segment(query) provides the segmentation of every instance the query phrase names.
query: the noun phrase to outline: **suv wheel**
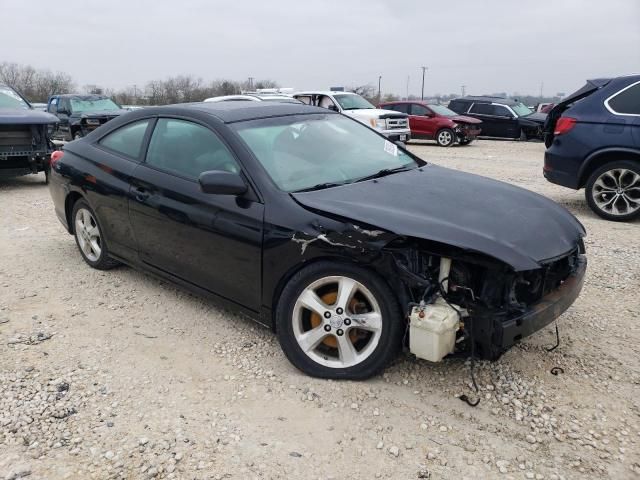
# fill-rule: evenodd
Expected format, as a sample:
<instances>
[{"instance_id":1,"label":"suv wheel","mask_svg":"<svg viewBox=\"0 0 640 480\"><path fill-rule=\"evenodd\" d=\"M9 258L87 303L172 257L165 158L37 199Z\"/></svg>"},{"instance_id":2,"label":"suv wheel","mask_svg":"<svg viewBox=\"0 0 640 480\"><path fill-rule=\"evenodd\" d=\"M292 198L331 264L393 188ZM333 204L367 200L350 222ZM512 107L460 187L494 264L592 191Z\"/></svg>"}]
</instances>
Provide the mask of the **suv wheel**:
<instances>
[{"instance_id":1,"label":"suv wheel","mask_svg":"<svg viewBox=\"0 0 640 480\"><path fill-rule=\"evenodd\" d=\"M619 221L628 221L638 217L640 213L640 163L633 161L615 161L607 164L594 171L589 178L586 185L585 194L588 205L598 215L608 220Z\"/></svg>"},{"instance_id":2,"label":"suv wheel","mask_svg":"<svg viewBox=\"0 0 640 480\"><path fill-rule=\"evenodd\" d=\"M72 212L73 226L73 231L78 247L83 258L87 264L96 269L106 270L114 267L120 263L109 257L108 251L100 225L95 214L89 205L83 200L78 200L75 204Z\"/></svg>"},{"instance_id":3,"label":"suv wheel","mask_svg":"<svg viewBox=\"0 0 640 480\"><path fill-rule=\"evenodd\" d=\"M351 265L332 262L318 262L296 273L284 288L276 309L276 325L279 341L286 356L296 367L311 376L336 379L366 379L378 373L395 357L401 346L404 323L396 300L386 283L378 276L367 270Z\"/></svg>"},{"instance_id":4,"label":"suv wheel","mask_svg":"<svg viewBox=\"0 0 640 480\"><path fill-rule=\"evenodd\" d=\"M450 129L446 128L437 132L436 137L436 141L439 146L444 147L448 147L454 144L456 138L455 133Z\"/></svg>"}]
</instances>

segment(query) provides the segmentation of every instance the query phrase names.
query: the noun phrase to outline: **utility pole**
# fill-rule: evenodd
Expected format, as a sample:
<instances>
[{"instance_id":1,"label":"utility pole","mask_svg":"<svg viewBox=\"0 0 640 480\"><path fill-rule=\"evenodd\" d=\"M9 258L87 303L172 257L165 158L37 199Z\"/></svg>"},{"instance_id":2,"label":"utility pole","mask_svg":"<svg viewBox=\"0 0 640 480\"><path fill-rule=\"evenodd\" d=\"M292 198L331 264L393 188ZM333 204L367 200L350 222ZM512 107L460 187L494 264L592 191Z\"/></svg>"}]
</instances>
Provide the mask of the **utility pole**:
<instances>
[{"instance_id":1,"label":"utility pole","mask_svg":"<svg viewBox=\"0 0 640 480\"><path fill-rule=\"evenodd\" d=\"M464 97L466 92L466 85L462 85L461 88L462 97Z\"/></svg>"},{"instance_id":2,"label":"utility pole","mask_svg":"<svg viewBox=\"0 0 640 480\"><path fill-rule=\"evenodd\" d=\"M381 99L381 80L382 76L380 74L378 81L378 103L380 103Z\"/></svg>"},{"instance_id":3,"label":"utility pole","mask_svg":"<svg viewBox=\"0 0 640 480\"><path fill-rule=\"evenodd\" d=\"M422 88L421 99L424 100L424 87L425 75L425 71L429 68L425 66L422 66Z\"/></svg>"},{"instance_id":4,"label":"utility pole","mask_svg":"<svg viewBox=\"0 0 640 480\"><path fill-rule=\"evenodd\" d=\"M541 101L543 97L543 89L544 83L545 82L541 81L540 88L540 97Z\"/></svg>"},{"instance_id":5,"label":"utility pole","mask_svg":"<svg viewBox=\"0 0 640 480\"><path fill-rule=\"evenodd\" d=\"M406 91L406 100L409 100L409 88L410 76L407 76Z\"/></svg>"},{"instance_id":6,"label":"utility pole","mask_svg":"<svg viewBox=\"0 0 640 480\"><path fill-rule=\"evenodd\" d=\"M134 104L137 104L137 85L135 84L133 85L134 91Z\"/></svg>"},{"instance_id":7,"label":"utility pole","mask_svg":"<svg viewBox=\"0 0 640 480\"><path fill-rule=\"evenodd\" d=\"M249 91L253 91L253 83L254 77L248 77L248 87Z\"/></svg>"}]
</instances>

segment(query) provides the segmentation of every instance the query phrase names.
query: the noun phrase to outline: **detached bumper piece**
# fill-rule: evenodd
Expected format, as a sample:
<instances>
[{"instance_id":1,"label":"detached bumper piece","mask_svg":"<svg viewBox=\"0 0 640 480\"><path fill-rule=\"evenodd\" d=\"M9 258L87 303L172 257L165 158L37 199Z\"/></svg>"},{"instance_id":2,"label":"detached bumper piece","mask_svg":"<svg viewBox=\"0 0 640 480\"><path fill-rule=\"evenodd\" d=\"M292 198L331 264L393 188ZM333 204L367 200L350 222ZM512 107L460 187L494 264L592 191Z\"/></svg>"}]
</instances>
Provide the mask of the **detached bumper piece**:
<instances>
[{"instance_id":1,"label":"detached bumper piece","mask_svg":"<svg viewBox=\"0 0 640 480\"><path fill-rule=\"evenodd\" d=\"M473 316L473 338L476 345L476 350L480 357L486 359L496 359L510 347L524 338L547 326L555 320L572 305L579 295L582 289L587 266L586 256L580 255L577 260L577 264L574 270L563 282L560 286L529 306L527 310L516 316L506 317L489 313Z\"/></svg>"}]
</instances>

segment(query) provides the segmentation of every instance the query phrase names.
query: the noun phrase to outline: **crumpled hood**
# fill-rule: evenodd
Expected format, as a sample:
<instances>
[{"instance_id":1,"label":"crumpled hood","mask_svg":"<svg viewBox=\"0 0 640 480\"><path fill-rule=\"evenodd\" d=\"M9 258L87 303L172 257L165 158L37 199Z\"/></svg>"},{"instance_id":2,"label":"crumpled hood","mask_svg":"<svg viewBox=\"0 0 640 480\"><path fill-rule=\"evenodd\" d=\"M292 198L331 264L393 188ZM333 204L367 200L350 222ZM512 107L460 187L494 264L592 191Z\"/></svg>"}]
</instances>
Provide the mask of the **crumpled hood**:
<instances>
[{"instance_id":1,"label":"crumpled hood","mask_svg":"<svg viewBox=\"0 0 640 480\"><path fill-rule=\"evenodd\" d=\"M10 124L14 125L35 124L53 124L59 121L57 117L48 113L31 109L18 109L0 108L0 123L5 125Z\"/></svg>"},{"instance_id":2,"label":"crumpled hood","mask_svg":"<svg viewBox=\"0 0 640 480\"><path fill-rule=\"evenodd\" d=\"M535 113L521 117L522 118L536 123L542 125L545 123L547 117L547 113L537 112L533 112Z\"/></svg>"},{"instance_id":3,"label":"crumpled hood","mask_svg":"<svg viewBox=\"0 0 640 480\"><path fill-rule=\"evenodd\" d=\"M521 188L487 178L428 164L422 168L390 175L382 178L322 190L291 194L301 205L343 217L400 235L425 239L489 255L510 265L517 271L539 268L541 262L567 253L574 249L585 234L584 228L576 218L564 208L545 197Z\"/></svg>"},{"instance_id":4,"label":"crumpled hood","mask_svg":"<svg viewBox=\"0 0 640 480\"><path fill-rule=\"evenodd\" d=\"M482 121L478 119L466 116L460 115L456 115L458 116L446 117L457 123L459 123L474 124L474 125L483 123L482 122Z\"/></svg>"}]
</instances>

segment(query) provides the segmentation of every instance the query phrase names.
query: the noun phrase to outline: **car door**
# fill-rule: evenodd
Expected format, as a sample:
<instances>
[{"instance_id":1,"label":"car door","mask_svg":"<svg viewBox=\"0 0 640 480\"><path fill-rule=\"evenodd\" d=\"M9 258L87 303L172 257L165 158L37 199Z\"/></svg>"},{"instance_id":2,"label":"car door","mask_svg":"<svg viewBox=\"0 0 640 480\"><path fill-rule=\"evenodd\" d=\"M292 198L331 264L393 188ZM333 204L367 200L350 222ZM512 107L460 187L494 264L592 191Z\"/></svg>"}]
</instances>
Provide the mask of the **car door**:
<instances>
[{"instance_id":1,"label":"car door","mask_svg":"<svg viewBox=\"0 0 640 480\"><path fill-rule=\"evenodd\" d=\"M493 105L488 103L474 103L469 110L469 115L482 121L482 135L489 136L498 136L499 131Z\"/></svg>"},{"instance_id":2,"label":"car door","mask_svg":"<svg viewBox=\"0 0 640 480\"><path fill-rule=\"evenodd\" d=\"M241 174L240 164L219 134L208 127L190 120L174 118L159 118L151 136L145 160L133 173L131 182L130 217L142 262L255 311L259 310L261 302L261 257L264 207L253 194L242 196L207 194L202 192L197 180L202 171L221 170Z\"/></svg>"},{"instance_id":3,"label":"car door","mask_svg":"<svg viewBox=\"0 0 640 480\"><path fill-rule=\"evenodd\" d=\"M495 132L494 136L510 138L518 138L520 135L519 128L519 124L516 116L512 110L503 105L493 104L494 112L494 124Z\"/></svg>"},{"instance_id":4,"label":"car door","mask_svg":"<svg viewBox=\"0 0 640 480\"><path fill-rule=\"evenodd\" d=\"M415 103L412 103L410 109L410 121L412 133L413 134L415 125L416 135L422 138L432 139L435 137L436 121L433 113L430 109L423 105Z\"/></svg>"},{"instance_id":5,"label":"car door","mask_svg":"<svg viewBox=\"0 0 640 480\"><path fill-rule=\"evenodd\" d=\"M57 110L57 116L59 120L57 127L57 137L63 140L72 140L73 138L71 134L70 125L71 106L68 98L58 97Z\"/></svg>"}]
</instances>

